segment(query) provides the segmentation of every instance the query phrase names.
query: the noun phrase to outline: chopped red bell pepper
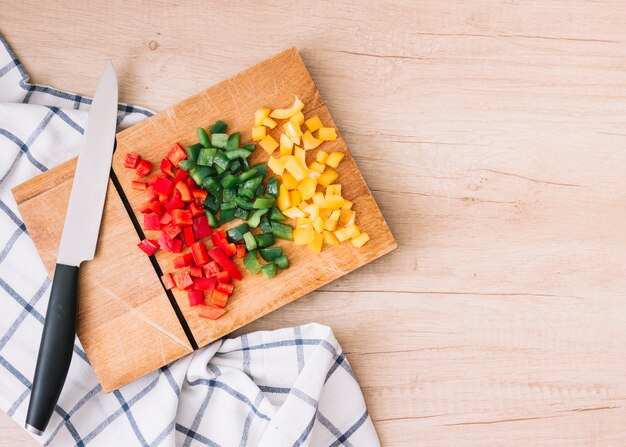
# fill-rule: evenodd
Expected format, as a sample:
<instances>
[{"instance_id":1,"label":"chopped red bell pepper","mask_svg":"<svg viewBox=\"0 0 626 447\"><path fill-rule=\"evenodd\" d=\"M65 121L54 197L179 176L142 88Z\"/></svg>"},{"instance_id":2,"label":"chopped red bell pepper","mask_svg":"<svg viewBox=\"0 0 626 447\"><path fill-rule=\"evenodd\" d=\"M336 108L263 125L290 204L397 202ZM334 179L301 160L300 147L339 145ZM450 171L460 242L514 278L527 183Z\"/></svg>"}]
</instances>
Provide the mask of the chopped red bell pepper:
<instances>
[{"instance_id":1,"label":"chopped red bell pepper","mask_svg":"<svg viewBox=\"0 0 626 447\"><path fill-rule=\"evenodd\" d=\"M195 199L201 201L205 200L208 195L208 192L205 190L196 188L192 190L192 194L194 198Z\"/></svg>"},{"instance_id":2,"label":"chopped red bell pepper","mask_svg":"<svg viewBox=\"0 0 626 447\"><path fill-rule=\"evenodd\" d=\"M230 283L231 281L231 276L229 272L225 270L221 270L216 276L216 278L219 282L224 283Z\"/></svg>"},{"instance_id":3,"label":"chopped red bell pepper","mask_svg":"<svg viewBox=\"0 0 626 447\"><path fill-rule=\"evenodd\" d=\"M216 278L208 278L200 277L194 279L194 289L196 290L203 291L212 290L216 288L217 281Z\"/></svg>"},{"instance_id":4,"label":"chopped red bell pepper","mask_svg":"<svg viewBox=\"0 0 626 447\"><path fill-rule=\"evenodd\" d=\"M212 230L208 222L207 216L203 213L204 214L200 216L193 219L193 223L192 227L194 235L196 240L199 240L212 234Z\"/></svg>"},{"instance_id":5,"label":"chopped red bell pepper","mask_svg":"<svg viewBox=\"0 0 626 447\"><path fill-rule=\"evenodd\" d=\"M166 178L162 176L158 176L153 186L153 190L158 193L164 195L168 195L172 186L172 182Z\"/></svg>"},{"instance_id":6,"label":"chopped red bell pepper","mask_svg":"<svg viewBox=\"0 0 626 447\"><path fill-rule=\"evenodd\" d=\"M162 250L167 252L171 252L173 247L173 241L171 237L164 231L162 231L158 242L159 246Z\"/></svg>"},{"instance_id":7,"label":"chopped red bell pepper","mask_svg":"<svg viewBox=\"0 0 626 447\"><path fill-rule=\"evenodd\" d=\"M179 290L183 290L188 287L193 285L193 281L191 277L187 271L182 271L174 274L173 277L176 286Z\"/></svg>"},{"instance_id":8,"label":"chopped red bell pepper","mask_svg":"<svg viewBox=\"0 0 626 447\"><path fill-rule=\"evenodd\" d=\"M180 194L180 199L184 202L191 202L193 199L190 188L189 187L185 182L181 181L180 181L175 184L176 191L177 190Z\"/></svg>"},{"instance_id":9,"label":"chopped red bell pepper","mask_svg":"<svg viewBox=\"0 0 626 447\"><path fill-rule=\"evenodd\" d=\"M216 289L214 289L211 294L210 303L218 307L223 308L226 306L228 299L228 295Z\"/></svg>"},{"instance_id":10,"label":"chopped red bell pepper","mask_svg":"<svg viewBox=\"0 0 626 447\"><path fill-rule=\"evenodd\" d=\"M195 241L194 231L193 231L192 227L184 227L183 230L183 236L185 244L187 247L191 247L191 246Z\"/></svg>"},{"instance_id":11,"label":"chopped red bell pepper","mask_svg":"<svg viewBox=\"0 0 626 447\"><path fill-rule=\"evenodd\" d=\"M200 205L195 202L192 202L188 204L187 208L191 213L193 218L195 218L201 216L205 216L205 211L202 205Z\"/></svg>"},{"instance_id":12,"label":"chopped red bell pepper","mask_svg":"<svg viewBox=\"0 0 626 447\"><path fill-rule=\"evenodd\" d=\"M168 290L172 289L175 285L174 281L172 277L171 273L165 273L161 278L161 279L166 290Z\"/></svg>"},{"instance_id":13,"label":"chopped red bell pepper","mask_svg":"<svg viewBox=\"0 0 626 447\"><path fill-rule=\"evenodd\" d=\"M199 278L203 277L203 271L202 267L198 266L190 266L190 275L193 277Z\"/></svg>"},{"instance_id":14,"label":"chopped red bell pepper","mask_svg":"<svg viewBox=\"0 0 626 447\"><path fill-rule=\"evenodd\" d=\"M190 191L197 188L198 186L194 179L192 177L188 177L186 180L186 183L187 185L190 189Z\"/></svg>"},{"instance_id":15,"label":"chopped red bell pepper","mask_svg":"<svg viewBox=\"0 0 626 447\"><path fill-rule=\"evenodd\" d=\"M162 225L166 225L170 223L172 219L171 215L167 212L166 211L160 219L160 224Z\"/></svg>"},{"instance_id":16,"label":"chopped red bell pepper","mask_svg":"<svg viewBox=\"0 0 626 447\"><path fill-rule=\"evenodd\" d=\"M192 265L194 261L193 256L191 253L187 253L174 259L173 262L174 268L180 268Z\"/></svg>"},{"instance_id":17,"label":"chopped red bell pepper","mask_svg":"<svg viewBox=\"0 0 626 447\"><path fill-rule=\"evenodd\" d=\"M145 177L149 174L152 169L153 164L146 160L141 160L137 166L136 169L136 175L141 178Z\"/></svg>"},{"instance_id":18,"label":"chopped red bell pepper","mask_svg":"<svg viewBox=\"0 0 626 447\"><path fill-rule=\"evenodd\" d=\"M137 168L138 165L141 160L141 156L139 154L135 153L127 153L125 157L124 166L127 168L133 169Z\"/></svg>"},{"instance_id":19,"label":"chopped red bell pepper","mask_svg":"<svg viewBox=\"0 0 626 447\"><path fill-rule=\"evenodd\" d=\"M152 177L148 179L146 180L148 181L146 181L149 186L154 184L156 180L156 177Z\"/></svg>"},{"instance_id":20,"label":"chopped red bell pepper","mask_svg":"<svg viewBox=\"0 0 626 447\"><path fill-rule=\"evenodd\" d=\"M226 241L226 236L223 230L219 229L221 230L217 230L212 234L211 239L214 245L218 246L222 244L222 241Z\"/></svg>"},{"instance_id":21,"label":"chopped red bell pepper","mask_svg":"<svg viewBox=\"0 0 626 447\"><path fill-rule=\"evenodd\" d=\"M233 293L234 289L234 285L231 283L223 282L217 282L215 289L226 294L229 296ZM219 277L218 280L219 281Z\"/></svg>"},{"instance_id":22,"label":"chopped red bell pepper","mask_svg":"<svg viewBox=\"0 0 626 447\"><path fill-rule=\"evenodd\" d=\"M181 227L176 225L172 222L162 227L161 230L166 233L172 239L173 239L181 233L182 229Z\"/></svg>"},{"instance_id":23,"label":"chopped red bell pepper","mask_svg":"<svg viewBox=\"0 0 626 447\"><path fill-rule=\"evenodd\" d=\"M148 194L149 199L154 199L159 197L159 195L158 193L154 191L153 184L147 186L146 190Z\"/></svg>"},{"instance_id":24,"label":"chopped red bell pepper","mask_svg":"<svg viewBox=\"0 0 626 447\"><path fill-rule=\"evenodd\" d=\"M224 252L228 257L231 257L235 255L237 251L236 245L233 243L226 243L226 241L223 241L222 243L218 245Z\"/></svg>"},{"instance_id":25,"label":"chopped red bell pepper","mask_svg":"<svg viewBox=\"0 0 626 447\"><path fill-rule=\"evenodd\" d=\"M187 158L187 155L185 151L179 143L175 143L171 148L165 157L170 160L176 168L178 168L179 162Z\"/></svg>"},{"instance_id":26,"label":"chopped red bell pepper","mask_svg":"<svg viewBox=\"0 0 626 447\"><path fill-rule=\"evenodd\" d=\"M172 222L174 225L185 226L191 226L193 223L192 213L188 210L180 209L176 209L169 212L172 216Z\"/></svg>"},{"instance_id":27,"label":"chopped red bell pepper","mask_svg":"<svg viewBox=\"0 0 626 447\"><path fill-rule=\"evenodd\" d=\"M188 295L189 305L193 307L193 306L197 306L203 304L204 304L204 294L200 291L190 291L186 294Z\"/></svg>"},{"instance_id":28,"label":"chopped red bell pepper","mask_svg":"<svg viewBox=\"0 0 626 447\"><path fill-rule=\"evenodd\" d=\"M236 256L239 258L245 258L247 251L244 244L237 244L236 249L237 247Z\"/></svg>"},{"instance_id":29,"label":"chopped red bell pepper","mask_svg":"<svg viewBox=\"0 0 626 447\"><path fill-rule=\"evenodd\" d=\"M152 202L152 200L148 200L144 202L138 207L138 208L140 212L145 214L148 213L152 212L152 210L150 206Z\"/></svg>"},{"instance_id":30,"label":"chopped red bell pepper","mask_svg":"<svg viewBox=\"0 0 626 447\"><path fill-rule=\"evenodd\" d=\"M155 200L153 200L150 204L150 209L154 212L160 216L162 216L165 212L165 207L163 203L159 201Z\"/></svg>"},{"instance_id":31,"label":"chopped red bell pepper","mask_svg":"<svg viewBox=\"0 0 626 447\"><path fill-rule=\"evenodd\" d=\"M165 204L165 208L169 211L176 209L180 209L183 208L184 204L185 203L180 200L175 198L170 200Z\"/></svg>"},{"instance_id":32,"label":"chopped red bell pepper","mask_svg":"<svg viewBox=\"0 0 626 447\"><path fill-rule=\"evenodd\" d=\"M165 158L161 161L160 165L160 169L162 172L170 177L174 177L175 173L174 172L174 165L166 158Z\"/></svg>"},{"instance_id":33,"label":"chopped red bell pepper","mask_svg":"<svg viewBox=\"0 0 626 447\"><path fill-rule=\"evenodd\" d=\"M142 191L146 191L148 186L147 183L140 181L133 180L131 185L132 189Z\"/></svg>"},{"instance_id":34,"label":"chopped red bell pepper","mask_svg":"<svg viewBox=\"0 0 626 447\"><path fill-rule=\"evenodd\" d=\"M220 265L221 267L229 272L232 278L239 280L241 280L242 276L237 267L224 252L218 246L209 251L208 255Z\"/></svg>"},{"instance_id":35,"label":"chopped red bell pepper","mask_svg":"<svg viewBox=\"0 0 626 447\"><path fill-rule=\"evenodd\" d=\"M180 169L180 170L176 172L175 176L173 177L172 182L175 184L179 182L180 181L185 181L188 177L189 175L187 171Z\"/></svg>"},{"instance_id":36,"label":"chopped red bell pepper","mask_svg":"<svg viewBox=\"0 0 626 447\"><path fill-rule=\"evenodd\" d=\"M196 265L203 265L208 263L210 259L209 259L206 247L202 242L196 242L191 246L191 250Z\"/></svg>"},{"instance_id":37,"label":"chopped red bell pepper","mask_svg":"<svg viewBox=\"0 0 626 447\"><path fill-rule=\"evenodd\" d=\"M172 247L171 251L174 253L181 253L182 251L183 242L181 239L177 238L176 238L172 240Z\"/></svg>"},{"instance_id":38,"label":"chopped red bell pepper","mask_svg":"<svg viewBox=\"0 0 626 447\"><path fill-rule=\"evenodd\" d=\"M144 219L144 223L143 228L146 230L160 230L160 218L158 214L154 213L148 213L150 214L145 214L143 215Z\"/></svg>"},{"instance_id":39,"label":"chopped red bell pepper","mask_svg":"<svg viewBox=\"0 0 626 447\"><path fill-rule=\"evenodd\" d=\"M197 308L197 315L200 317L207 318L212 320L216 320L228 311L226 309L218 308L205 305L200 305L195 308Z\"/></svg>"},{"instance_id":40,"label":"chopped red bell pepper","mask_svg":"<svg viewBox=\"0 0 626 447\"><path fill-rule=\"evenodd\" d=\"M153 240L144 239L137 244L138 247L148 255L153 255L156 251L158 247L158 245L157 241Z\"/></svg>"},{"instance_id":41,"label":"chopped red bell pepper","mask_svg":"<svg viewBox=\"0 0 626 447\"><path fill-rule=\"evenodd\" d=\"M209 278L214 277L220 272L220 268L218 264L214 261L210 261L210 262L203 266L205 277Z\"/></svg>"}]
</instances>

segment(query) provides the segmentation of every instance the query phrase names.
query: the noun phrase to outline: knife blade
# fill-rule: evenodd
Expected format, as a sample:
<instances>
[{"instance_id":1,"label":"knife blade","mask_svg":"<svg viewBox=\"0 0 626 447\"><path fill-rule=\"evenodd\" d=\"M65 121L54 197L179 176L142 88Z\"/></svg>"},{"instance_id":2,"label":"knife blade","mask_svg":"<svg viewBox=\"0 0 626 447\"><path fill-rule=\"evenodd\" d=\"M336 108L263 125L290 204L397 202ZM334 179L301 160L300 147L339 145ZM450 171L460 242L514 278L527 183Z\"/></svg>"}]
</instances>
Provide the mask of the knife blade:
<instances>
[{"instance_id":1,"label":"knife blade","mask_svg":"<svg viewBox=\"0 0 626 447\"><path fill-rule=\"evenodd\" d=\"M25 426L28 431L40 436L45 431L61 392L71 361L75 337L79 265L83 262L94 259L111 167L115 138L118 98L117 80L111 61L107 61L88 114L87 123L81 144L56 263L55 271L37 360Z\"/></svg>"}]
</instances>

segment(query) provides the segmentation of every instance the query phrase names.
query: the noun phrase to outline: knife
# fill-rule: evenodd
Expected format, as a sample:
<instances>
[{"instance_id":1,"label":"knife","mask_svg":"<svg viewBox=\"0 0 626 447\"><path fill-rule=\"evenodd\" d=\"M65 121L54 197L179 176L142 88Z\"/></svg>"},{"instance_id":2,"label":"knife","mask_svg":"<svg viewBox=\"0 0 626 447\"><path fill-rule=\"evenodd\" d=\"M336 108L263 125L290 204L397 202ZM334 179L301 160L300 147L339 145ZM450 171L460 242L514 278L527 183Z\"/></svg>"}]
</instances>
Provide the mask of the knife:
<instances>
[{"instance_id":1,"label":"knife","mask_svg":"<svg viewBox=\"0 0 626 447\"><path fill-rule=\"evenodd\" d=\"M118 98L117 79L110 59L106 64L92 103L80 149L59 249L31 392L25 427L29 431L37 435L43 434L55 408L68 372L72 356L75 337L79 267L81 263L94 258L111 167L115 138Z\"/></svg>"}]
</instances>

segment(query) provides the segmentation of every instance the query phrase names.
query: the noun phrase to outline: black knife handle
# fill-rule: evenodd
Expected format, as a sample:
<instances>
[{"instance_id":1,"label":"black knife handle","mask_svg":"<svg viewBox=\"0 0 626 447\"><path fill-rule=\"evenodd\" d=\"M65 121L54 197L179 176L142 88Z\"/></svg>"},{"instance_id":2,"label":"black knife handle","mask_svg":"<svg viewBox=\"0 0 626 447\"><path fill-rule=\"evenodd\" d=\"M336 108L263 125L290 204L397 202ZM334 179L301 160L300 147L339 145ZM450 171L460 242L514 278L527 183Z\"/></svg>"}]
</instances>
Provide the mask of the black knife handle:
<instances>
[{"instance_id":1,"label":"black knife handle","mask_svg":"<svg viewBox=\"0 0 626 447\"><path fill-rule=\"evenodd\" d=\"M53 413L67 375L72 356L75 337L77 306L78 267L61 264L57 264L55 270L36 366L27 415L26 422L26 429L38 435L43 434Z\"/></svg>"}]
</instances>

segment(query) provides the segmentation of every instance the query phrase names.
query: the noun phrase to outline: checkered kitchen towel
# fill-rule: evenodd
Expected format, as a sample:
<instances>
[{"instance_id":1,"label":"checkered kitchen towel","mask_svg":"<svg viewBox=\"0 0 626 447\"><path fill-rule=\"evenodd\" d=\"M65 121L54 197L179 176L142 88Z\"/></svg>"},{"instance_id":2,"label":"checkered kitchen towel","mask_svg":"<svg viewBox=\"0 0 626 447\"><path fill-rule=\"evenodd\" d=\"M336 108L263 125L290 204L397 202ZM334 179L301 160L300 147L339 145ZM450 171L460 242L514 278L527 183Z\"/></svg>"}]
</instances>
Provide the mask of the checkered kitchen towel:
<instances>
[{"instance_id":1,"label":"checkered kitchen towel","mask_svg":"<svg viewBox=\"0 0 626 447\"><path fill-rule=\"evenodd\" d=\"M103 393L79 343L74 346L74 354L67 381L52 419L43 437L37 439L49 446L199 446L378 446L379 442L354 375L330 328L315 324L310 325L267 332L259 332L217 342L109 394ZM50 281L17 210L11 191L12 187L76 155L91 99L29 83L27 74L5 40L0 37L0 407L20 424L24 423L32 377L50 288ZM122 128L151 115L148 110L120 104L118 124Z\"/></svg>"}]
</instances>

